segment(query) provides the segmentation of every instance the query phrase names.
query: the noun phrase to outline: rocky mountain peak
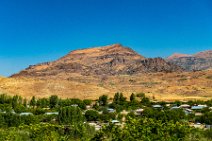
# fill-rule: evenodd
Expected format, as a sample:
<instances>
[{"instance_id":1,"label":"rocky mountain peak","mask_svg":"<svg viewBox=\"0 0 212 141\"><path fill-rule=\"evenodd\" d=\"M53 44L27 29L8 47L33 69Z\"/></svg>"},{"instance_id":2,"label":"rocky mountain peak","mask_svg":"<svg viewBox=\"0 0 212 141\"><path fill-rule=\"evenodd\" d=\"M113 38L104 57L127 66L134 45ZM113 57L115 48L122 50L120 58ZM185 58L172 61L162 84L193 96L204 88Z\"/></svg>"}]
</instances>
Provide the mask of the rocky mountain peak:
<instances>
[{"instance_id":1,"label":"rocky mountain peak","mask_svg":"<svg viewBox=\"0 0 212 141\"><path fill-rule=\"evenodd\" d=\"M112 45L97 47L90 48L84 49L75 50L70 52L68 55L83 54L90 55L88 54L93 54L100 55L105 53L112 54L119 54L124 53L137 54L136 52L131 49L127 47L125 47L120 44L112 44Z\"/></svg>"},{"instance_id":2,"label":"rocky mountain peak","mask_svg":"<svg viewBox=\"0 0 212 141\"><path fill-rule=\"evenodd\" d=\"M63 57L55 61L51 62L43 63L36 65L32 65L19 73L12 76L13 77L59 77L63 79L67 79L70 75L76 74L85 76L92 75L90 76L109 75L117 75L128 74L132 75L133 74L155 72L170 72L181 71L183 70L179 67L170 63L167 63L164 59L160 58L146 58L142 56L130 48L122 46L121 44L115 44L106 46L90 48L71 51L70 53Z\"/></svg>"}]
</instances>

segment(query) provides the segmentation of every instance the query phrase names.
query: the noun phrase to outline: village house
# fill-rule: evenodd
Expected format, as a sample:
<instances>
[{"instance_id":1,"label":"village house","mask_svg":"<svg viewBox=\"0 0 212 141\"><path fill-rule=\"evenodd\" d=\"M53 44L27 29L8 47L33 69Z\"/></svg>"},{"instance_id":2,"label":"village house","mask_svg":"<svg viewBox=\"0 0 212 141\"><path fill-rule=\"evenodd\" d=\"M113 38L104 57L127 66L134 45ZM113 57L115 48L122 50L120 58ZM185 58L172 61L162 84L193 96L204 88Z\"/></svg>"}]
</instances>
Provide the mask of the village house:
<instances>
[{"instance_id":1,"label":"village house","mask_svg":"<svg viewBox=\"0 0 212 141\"><path fill-rule=\"evenodd\" d=\"M137 109L134 111L135 115L141 115L144 110L145 109L140 109L142 108L138 109Z\"/></svg>"},{"instance_id":2,"label":"village house","mask_svg":"<svg viewBox=\"0 0 212 141\"><path fill-rule=\"evenodd\" d=\"M59 115L59 112L46 112L45 115Z\"/></svg>"},{"instance_id":3,"label":"village house","mask_svg":"<svg viewBox=\"0 0 212 141\"><path fill-rule=\"evenodd\" d=\"M115 109L109 108L106 110L110 113L114 113L115 111Z\"/></svg>"},{"instance_id":4,"label":"village house","mask_svg":"<svg viewBox=\"0 0 212 141\"><path fill-rule=\"evenodd\" d=\"M190 108L191 106L187 104L183 104L178 107L182 108Z\"/></svg>"},{"instance_id":5,"label":"village house","mask_svg":"<svg viewBox=\"0 0 212 141\"><path fill-rule=\"evenodd\" d=\"M159 105L153 105L151 106L155 109L163 109L163 106Z\"/></svg>"},{"instance_id":6,"label":"village house","mask_svg":"<svg viewBox=\"0 0 212 141\"><path fill-rule=\"evenodd\" d=\"M29 112L23 112L18 115L23 116L28 116L33 115L33 113Z\"/></svg>"}]
</instances>

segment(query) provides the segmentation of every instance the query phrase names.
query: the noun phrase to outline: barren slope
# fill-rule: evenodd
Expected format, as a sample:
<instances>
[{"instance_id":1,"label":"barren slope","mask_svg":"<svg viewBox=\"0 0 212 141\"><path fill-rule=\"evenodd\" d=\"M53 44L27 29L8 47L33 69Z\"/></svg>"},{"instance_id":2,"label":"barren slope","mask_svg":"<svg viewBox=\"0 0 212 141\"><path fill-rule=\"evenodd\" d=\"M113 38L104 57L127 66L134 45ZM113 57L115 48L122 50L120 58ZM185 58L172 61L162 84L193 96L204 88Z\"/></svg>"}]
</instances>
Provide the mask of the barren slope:
<instances>
[{"instance_id":1,"label":"barren slope","mask_svg":"<svg viewBox=\"0 0 212 141\"><path fill-rule=\"evenodd\" d=\"M54 94L64 98L68 97L71 98L77 98L86 99L84 98L97 99L101 95L106 94L113 98L114 92L122 92L129 97L132 92L136 93L143 92L151 98L155 98L159 100L178 100L201 99L207 99L212 98L212 71L201 71L197 72L171 73L153 73L133 75L106 76L99 76L97 77L76 75L71 77L67 80L56 79L42 80L33 78L0 78L0 92L4 92L12 95L16 94L24 96L30 98L33 94L37 97L47 97Z\"/></svg>"},{"instance_id":2,"label":"barren slope","mask_svg":"<svg viewBox=\"0 0 212 141\"><path fill-rule=\"evenodd\" d=\"M135 93L144 92L147 96L161 100L177 100L200 99L205 99L212 98L212 70L193 72L182 72L181 68L171 63L167 63L163 58L145 58L129 48L124 47L119 44L114 44L114 45L73 51L61 58L53 62L49 62L36 65L33 65L17 74L14 75L10 78L0 78L0 93L7 93L12 95L16 94L31 98L33 95L37 97L47 97L55 94L63 98L79 98L83 99L87 98L92 99L96 99L101 95L106 94L113 98L114 92L123 92L128 98L133 91ZM203 53L198 54L194 56L201 57L210 58L210 53ZM189 57L190 56L178 54L170 58L173 59Z\"/></svg>"},{"instance_id":3,"label":"barren slope","mask_svg":"<svg viewBox=\"0 0 212 141\"><path fill-rule=\"evenodd\" d=\"M53 62L49 62L36 65L33 65L17 74L16 74L11 77L31 77L50 78L60 78L64 80L70 77L75 74L86 76L109 75L137 74L145 72L149 73L150 72L175 72L183 70L174 64L168 63L162 58L145 58L137 53L131 49L123 46L119 44L112 45L87 49L72 51L67 55Z\"/></svg>"}]
</instances>

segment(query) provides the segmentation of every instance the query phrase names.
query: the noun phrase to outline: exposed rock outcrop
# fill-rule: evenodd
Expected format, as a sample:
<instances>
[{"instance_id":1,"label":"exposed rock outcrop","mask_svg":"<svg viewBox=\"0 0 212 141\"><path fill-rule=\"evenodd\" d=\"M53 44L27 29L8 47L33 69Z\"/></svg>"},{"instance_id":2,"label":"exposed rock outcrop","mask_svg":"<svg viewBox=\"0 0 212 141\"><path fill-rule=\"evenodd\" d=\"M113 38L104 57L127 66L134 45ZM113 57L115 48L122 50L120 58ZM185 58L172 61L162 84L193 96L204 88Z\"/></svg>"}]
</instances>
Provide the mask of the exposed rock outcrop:
<instances>
[{"instance_id":1,"label":"exposed rock outcrop","mask_svg":"<svg viewBox=\"0 0 212 141\"><path fill-rule=\"evenodd\" d=\"M64 79L68 78L69 75L74 74L72 73L86 76L93 75L115 75L128 74L132 75L133 74L153 72L171 72L182 71L182 69L176 65L167 62L161 58L146 58L140 55L131 49L123 46L119 44L114 44L108 46L92 48L80 50L76 50L71 52L67 55L57 60L52 62L42 63L37 65L33 65L17 74L16 74L11 77L56 77L56 76Z\"/></svg>"},{"instance_id":2,"label":"exposed rock outcrop","mask_svg":"<svg viewBox=\"0 0 212 141\"><path fill-rule=\"evenodd\" d=\"M208 51L199 52L199 53L192 55L187 55L177 54L179 55L174 54L166 59L168 62L173 63L177 65L182 67L183 68L188 71L197 70L203 70L212 69L212 50L208 50Z\"/></svg>"}]
</instances>

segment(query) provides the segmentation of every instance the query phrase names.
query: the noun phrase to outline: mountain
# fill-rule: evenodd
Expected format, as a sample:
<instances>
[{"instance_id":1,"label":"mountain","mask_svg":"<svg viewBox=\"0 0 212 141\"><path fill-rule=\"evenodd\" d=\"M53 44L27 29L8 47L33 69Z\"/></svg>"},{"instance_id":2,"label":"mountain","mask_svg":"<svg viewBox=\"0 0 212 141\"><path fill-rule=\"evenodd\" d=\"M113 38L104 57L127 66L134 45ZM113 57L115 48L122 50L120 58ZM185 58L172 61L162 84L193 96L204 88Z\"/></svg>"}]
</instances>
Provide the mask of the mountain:
<instances>
[{"instance_id":1,"label":"mountain","mask_svg":"<svg viewBox=\"0 0 212 141\"><path fill-rule=\"evenodd\" d=\"M124 47L120 44L113 44L113 45L77 50L71 52L65 56L55 61L30 66L26 69L17 74L15 74L11 77L42 77L40 78L49 77L54 77L58 78L67 79L71 76L75 75L90 76L100 76L107 75L105 76L114 75L125 75L125 74L129 75L141 73L160 72L173 72L182 71L182 69L176 65L167 62L161 58L146 58L140 55L131 49L126 47Z\"/></svg>"},{"instance_id":2,"label":"mountain","mask_svg":"<svg viewBox=\"0 0 212 141\"><path fill-rule=\"evenodd\" d=\"M174 54L167 58L166 60L171 63L175 64L182 67L183 68L188 71L197 70L203 70L212 69L212 50L207 50L209 51L203 51L193 55L179 54Z\"/></svg>"},{"instance_id":3,"label":"mountain","mask_svg":"<svg viewBox=\"0 0 212 141\"><path fill-rule=\"evenodd\" d=\"M107 95L111 98L117 92L123 92L126 97L130 97L131 93L139 93L143 92L148 97L164 101L168 100L173 101L173 100L210 99L212 96L212 70L184 72L182 68L169 62L168 62L161 58L145 58L144 56L140 55L131 49L118 44L114 44L108 46L91 48L72 51L63 57L53 62L48 62L30 66L26 69L8 78L0 77L0 93L6 93L10 95L20 95L29 99L33 96L40 97L48 97L51 95L57 95L62 98L98 99L99 96L103 95ZM198 58L211 56L207 53L201 53L194 55ZM182 57L191 57L188 55L174 54L176 55L170 59Z\"/></svg>"}]
</instances>

